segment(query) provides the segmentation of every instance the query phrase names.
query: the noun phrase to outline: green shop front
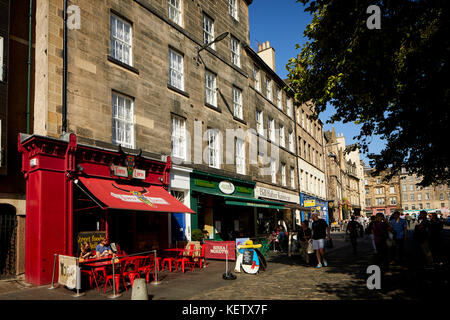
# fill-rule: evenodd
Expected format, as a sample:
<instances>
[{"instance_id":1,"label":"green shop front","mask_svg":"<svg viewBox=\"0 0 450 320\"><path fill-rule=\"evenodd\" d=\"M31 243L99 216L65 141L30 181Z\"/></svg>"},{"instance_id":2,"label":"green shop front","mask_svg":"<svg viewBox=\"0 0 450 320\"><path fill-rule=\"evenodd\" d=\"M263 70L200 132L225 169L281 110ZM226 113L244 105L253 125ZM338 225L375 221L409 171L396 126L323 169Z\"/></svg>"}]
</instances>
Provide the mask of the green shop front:
<instances>
[{"instance_id":1,"label":"green shop front","mask_svg":"<svg viewBox=\"0 0 450 320\"><path fill-rule=\"evenodd\" d=\"M194 170L191 174L191 207L197 214L191 216L191 230L199 229L207 232L207 238L211 240L220 240L229 241L241 237L254 237L257 233L256 208L284 209L284 204L280 202L257 199L255 197L255 182L238 179Z\"/></svg>"}]
</instances>

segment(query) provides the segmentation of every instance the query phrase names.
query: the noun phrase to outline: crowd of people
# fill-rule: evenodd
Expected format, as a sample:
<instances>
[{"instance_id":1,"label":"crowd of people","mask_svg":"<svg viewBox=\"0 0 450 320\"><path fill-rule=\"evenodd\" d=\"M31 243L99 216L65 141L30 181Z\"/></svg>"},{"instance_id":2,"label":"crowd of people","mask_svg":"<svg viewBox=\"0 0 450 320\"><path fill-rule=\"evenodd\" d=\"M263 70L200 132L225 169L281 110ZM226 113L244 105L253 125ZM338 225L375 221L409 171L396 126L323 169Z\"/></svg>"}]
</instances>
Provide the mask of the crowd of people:
<instances>
[{"instance_id":1,"label":"crowd of people","mask_svg":"<svg viewBox=\"0 0 450 320\"><path fill-rule=\"evenodd\" d=\"M319 218L318 214L313 214L310 221L303 221L297 233L298 246L303 260L309 265L311 259L310 255L314 252L317 259L316 267L320 268L328 264L325 255L325 241L330 239L330 230L339 230L345 233L346 241L350 241L354 254L357 254L358 239L366 236L370 239L377 263L386 273L390 265L403 265L406 261L406 248L408 236L412 234L414 247L412 252L417 255L427 268L432 268L437 265L442 265L445 259L444 250L443 225L442 218L435 212L428 214L424 209L418 216L403 214L397 210L387 217L381 212L369 217L357 217L353 216L349 219L336 222L328 226L325 220ZM415 228L410 234L407 230L413 227Z\"/></svg>"}]
</instances>

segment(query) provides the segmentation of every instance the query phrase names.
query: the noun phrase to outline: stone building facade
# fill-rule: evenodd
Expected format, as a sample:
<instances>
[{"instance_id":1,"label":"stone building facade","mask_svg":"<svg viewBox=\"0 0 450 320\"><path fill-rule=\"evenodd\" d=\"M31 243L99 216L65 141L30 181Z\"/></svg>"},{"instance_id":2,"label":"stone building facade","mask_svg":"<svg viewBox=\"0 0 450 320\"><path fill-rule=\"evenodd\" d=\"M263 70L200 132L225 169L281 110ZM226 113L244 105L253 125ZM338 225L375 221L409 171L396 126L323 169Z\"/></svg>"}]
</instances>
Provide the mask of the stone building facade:
<instances>
[{"instance_id":1,"label":"stone building facade","mask_svg":"<svg viewBox=\"0 0 450 320\"><path fill-rule=\"evenodd\" d=\"M399 176L394 176L391 180L387 181L385 179L386 173L376 176L372 176L373 169L366 167L364 170L365 175L364 179L365 197L365 209L366 215L372 215L381 212L386 215L390 215L397 210L401 210L402 204L400 190L400 181Z\"/></svg>"},{"instance_id":2,"label":"stone building facade","mask_svg":"<svg viewBox=\"0 0 450 320\"><path fill-rule=\"evenodd\" d=\"M179 226L185 238L189 238L192 230L198 228L207 230L211 238L224 238L226 227L237 233L249 228L255 234L268 215L291 221L293 211L299 208L297 148L293 98L284 89L286 84L274 71L274 55L268 43L256 53L250 46L248 10L251 0L227 1L190 1L112 0L97 2L86 0L69 1L67 41L64 41L63 1L46 0L39 4L36 13L38 22L36 30L36 93L34 101L34 134L58 138L64 132L75 132L80 143L117 150L119 144L126 153L136 154L141 150L144 155L160 159L171 154L174 167L172 193L201 214L183 220L182 216L169 218L169 226ZM243 209L238 206L229 209L243 214L229 219L225 215L227 200L217 186L223 181L228 181L253 198L270 202ZM316 137L309 142L322 157L319 125L311 122L310 134ZM66 104L63 96L65 68L62 49L67 46L67 91ZM315 194L324 194L324 177L315 173ZM207 179L214 180L215 188L205 189ZM278 205L268 211L263 208L276 200ZM319 166L320 159L314 155L315 165ZM211 44L220 34L225 37Z\"/></svg>"},{"instance_id":3,"label":"stone building facade","mask_svg":"<svg viewBox=\"0 0 450 320\"><path fill-rule=\"evenodd\" d=\"M450 188L446 185L435 185L424 187L417 185L421 180L421 178L414 174L410 174L405 170L403 169L400 174L400 188L402 209L406 213L417 213L421 210L432 211L438 211L445 215L448 215L450 204Z\"/></svg>"}]
</instances>

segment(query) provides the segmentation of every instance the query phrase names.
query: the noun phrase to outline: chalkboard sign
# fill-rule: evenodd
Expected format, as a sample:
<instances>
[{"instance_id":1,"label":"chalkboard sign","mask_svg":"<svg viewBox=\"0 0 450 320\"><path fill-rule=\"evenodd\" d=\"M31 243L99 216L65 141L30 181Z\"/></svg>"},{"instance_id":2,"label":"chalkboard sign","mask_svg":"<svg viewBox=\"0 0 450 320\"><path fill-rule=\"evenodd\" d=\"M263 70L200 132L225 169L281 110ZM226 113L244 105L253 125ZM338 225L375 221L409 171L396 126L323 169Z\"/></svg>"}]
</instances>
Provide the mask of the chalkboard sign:
<instances>
[{"instance_id":1,"label":"chalkboard sign","mask_svg":"<svg viewBox=\"0 0 450 320\"><path fill-rule=\"evenodd\" d=\"M104 231L88 231L86 232L82 232L78 233L77 241L78 245L78 250L80 250L82 242L86 241L89 245L91 249L91 250L95 250L96 246L100 243L101 238L106 238L106 232Z\"/></svg>"},{"instance_id":2,"label":"chalkboard sign","mask_svg":"<svg viewBox=\"0 0 450 320\"><path fill-rule=\"evenodd\" d=\"M249 249L244 249L243 256L243 260L242 264L245 265L252 265L253 263L253 254L254 254L253 250Z\"/></svg>"}]
</instances>

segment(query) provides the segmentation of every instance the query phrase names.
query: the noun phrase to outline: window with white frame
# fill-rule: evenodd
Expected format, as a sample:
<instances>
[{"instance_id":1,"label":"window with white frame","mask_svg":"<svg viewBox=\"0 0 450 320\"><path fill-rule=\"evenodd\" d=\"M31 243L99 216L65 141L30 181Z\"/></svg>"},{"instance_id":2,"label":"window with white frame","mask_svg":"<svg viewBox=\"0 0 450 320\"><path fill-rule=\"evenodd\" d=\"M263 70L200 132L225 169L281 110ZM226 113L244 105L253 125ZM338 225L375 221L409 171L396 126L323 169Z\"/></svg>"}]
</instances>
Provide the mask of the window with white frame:
<instances>
[{"instance_id":1,"label":"window with white frame","mask_svg":"<svg viewBox=\"0 0 450 320\"><path fill-rule=\"evenodd\" d=\"M272 101L273 97L272 96L272 83L271 79L267 78L266 79L266 98L271 101Z\"/></svg>"},{"instance_id":2,"label":"window with white frame","mask_svg":"<svg viewBox=\"0 0 450 320\"><path fill-rule=\"evenodd\" d=\"M276 141L275 132L275 123L273 118L269 117L268 120L268 136L271 141L274 142Z\"/></svg>"},{"instance_id":3,"label":"window with white frame","mask_svg":"<svg viewBox=\"0 0 450 320\"><path fill-rule=\"evenodd\" d=\"M239 0L229 0L229 13L234 19L238 20L238 10L237 1Z\"/></svg>"},{"instance_id":4,"label":"window with white frame","mask_svg":"<svg viewBox=\"0 0 450 320\"><path fill-rule=\"evenodd\" d=\"M242 98L242 90L236 87L233 87L232 92L233 90L233 108L234 116L240 119L243 119L243 115Z\"/></svg>"},{"instance_id":5,"label":"window with white frame","mask_svg":"<svg viewBox=\"0 0 450 320\"><path fill-rule=\"evenodd\" d=\"M430 209L430 203L426 203L426 209Z\"/></svg>"},{"instance_id":6,"label":"window with white frame","mask_svg":"<svg viewBox=\"0 0 450 320\"><path fill-rule=\"evenodd\" d=\"M245 144L244 140L240 139L236 139L235 153L236 161L236 172L239 174L246 174L246 169L245 164L246 166L245 160L246 162L245 151Z\"/></svg>"},{"instance_id":7,"label":"window with white frame","mask_svg":"<svg viewBox=\"0 0 450 320\"><path fill-rule=\"evenodd\" d=\"M395 197L390 197L390 205L396 205L397 203L397 198Z\"/></svg>"},{"instance_id":8,"label":"window with white frame","mask_svg":"<svg viewBox=\"0 0 450 320\"><path fill-rule=\"evenodd\" d=\"M182 55L170 49L169 52L169 84L172 86L181 90L184 90L184 76L183 57Z\"/></svg>"},{"instance_id":9,"label":"window with white frame","mask_svg":"<svg viewBox=\"0 0 450 320\"><path fill-rule=\"evenodd\" d=\"M288 141L289 145L288 148L289 146L289 151L293 152L295 151L294 148L294 136L292 131L289 131Z\"/></svg>"},{"instance_id":10,"label":"window with white frame","mask_svg":"<svg viewBox=\"0 0 450 320\"><path fill-rule=\"evenodd\" d=\"M111 39L111 56L115 59L123 63L132 66L132 27L130 23L124 20L113 14L112 13L110 17Z\"/></svg>"},{"instance_id":11,"label":"window with white frame","mask_svg":"<svg viewBox=\"0 0 450 320\"><path fill-rule=\"evenodd\" d=\"M276 159L272 158L271 158L270 163L271 181L275 184L277 179L276 174L277 176L277 170Z\"/></svg>"},{"instance_id":12,"label":"window with white frame","mask_svg":"<svg viewBox=\"0 0 450 320\"><path fill-rule=\"evenodd\" d=\"M288 116L292 118L293 114L291 113L293 112L292 107L292 100L293 99L289 98L287 100L287 109L286 111Z\"/></svg>"},{"instance_id":13,"label":"window with white frame","mask_svg":"<svg viewBox=\"0 0 450 320\"><path fill-rule=\"evenodd\" d=\"M301 111L301 125L304 129L305 127L305 114L303 108Z\"/></svg>"},{"instance_id":14,"label":"window with white frame","mask_svg":"<svg viewBox=\"0 0 450 320\"><path fill-rule=\"evenodd\" d=\"M205 81L206 99L206 103L215 107L217 107L217 102L216 81L216 75L210 72L205 70Z\"/></svg>"},{"instance_id":15,"label":"window with white frame","mask_svg":"<svg viewBox=\"0 0 450 320\"><path fill-rule=\"evenodd\" d=\"M171 134L172 148L172 156L178 158L185 160L186 158L186 132L185 119L172 115L172 130Z\"/></svg>"},{"instance_id":16,"label":"window with white frame","mask_svg":"<svg viewBox=\"0 0 450 320\"><path fill-rule=\"evenodd\" d=\"M168 16L170 20L181 26L182 24L182 17L181 0L168 0Z\"/></svg>"},{"instance_id":17,"label":"window with white frame","mask_svg":"<svg viewBox=\"0 0 450 320\"><path fill-rule=\"evenodd\" d=\"M203 38L204 44L206 44L212 42L214 39L214 21L206 15L203 15ZM215 44L213 43L210 47L213 49L215 49Z\"/></svg>"},{"instance_id":18,"label":"window with white frame","mask_svg":"<svg viewBox=\"0 0 450 320\"><path fill-rule=\"evenodd\" d=\"M260 69L258 67L254 66L253 73L255 83L254 84L255 88L257 91L261 91L261 84Z\"/></svg>"},{"instance_id":19,"label":"window with white frame","mask_svg":"<svg viewBox=\"0 0 450 320\"><path fill-rule=\"evenodd\" d=\"M208 165L211 167L216 168L220 168L219 157L220 153L219 132L216 130L212 129L208 129L207 132L207 149Z\"/></svg>"},{"instance_id":20,"label":"window with white frame","mask_svg":"<svg viewBox=\"0 0 450 320\"><path fill-rule=\"evenodd\" d=\"M134 119L133 108L133 100L123 95L113 92L112 95L112 143L118 145L129 148L134 148Z\"/></svg>"},{"instance_id":21,"label":"window with white frame","mask_svg":"<svg viewBox=\"0 0 450 320\"><path fill-rule=\"evenodd\" d=\"M281 90L277 85L276 90L276 104L277 106L281 111L282 107L282 92Z\"/></svg>"},{"instance_id":22,"label":"window with white frame","mask_svg":"<svg viewBox=\"0 0 450 320\"><path fill-rule=\"evenodd\" d=\"M375 199L376 205L384 205L385 203L385 198L377 198Z\"/></svg>"},{"instance_id":23,"label":"window with white frame","mask_svg":"<svg viewBox=\"0 0 450 320\"><path fill-rule=\"evenodd\" d=\"M417 195L417 200L422 200L422 194L420 193L418 194Z\"/></svg>"},{"instance_id":24,"label":"window with white frame","mask_svg":"<svg viewBox=\"0 0 450 320\"><path fill-rule=\"evenodd\" d=\"M240 67L240 46L239 42L235 37L231 36L230 40L231 54L231 62L235 65L239 67Z\"/></svg>"},{"instance_id":25,"label":"window with white frame","mask_svg":"<svg viewBox=\"0 0 450 320\"><path fill-rule=\"evenodd\" d=\"M284 148L285 146L285 130L284 126L280 124L279 129L279 133L280 143L279 141L280 146Z\"/></svg>"},{"instance_id":26,"label":"window with white frame","mask_svg":"<svg viewBox=\"0 0 450 320\"><path fill-rule=\"evenodd\" d=\"M281 174L282 186L286 186L287 182L286 181L286 166L283 162L281 165Z\"/></svg>"},{"instance_id":27,"label":"window with white frame","mask_svg":"<svg viewBox=\"0 0 450 320\"><path fill-rule=\"evenodd\" d=\"M376 188L376 194L379 195L383 194L384 192L383 187L379 187L381 188Z\"/></svg>"},{"instance_id":28,"label":"window with white frame","mask_svg":"<svg viewBox=\"0 0 450 320\"><path fill-rule=\"evenodd\" d=\"M410 200L415 200L415 198L414 194L410 194Z\"/></svg>"},{"instance_id":29,"label":"window with white frame","mask_svg":"<svg viewBox=\"0 0 450 320\"><path fill-rule=\"evenodd\" d=\"M257 133L261 135L262 136L264 136L263 116L263 112L259 110L256 110L256 119Z\"/></svg>"},{"instance_id":30,"label":"window with white frame","mask_svg":"<svg viewBox=\"0 0 450 320\"><path fill-rule=\"evenodd\" d=\"M296 186L295 181L295 172L294 167L291 167L290 170L290 178L291 188L294 189L295 189Z\"/></svg>"}]
</instances>

